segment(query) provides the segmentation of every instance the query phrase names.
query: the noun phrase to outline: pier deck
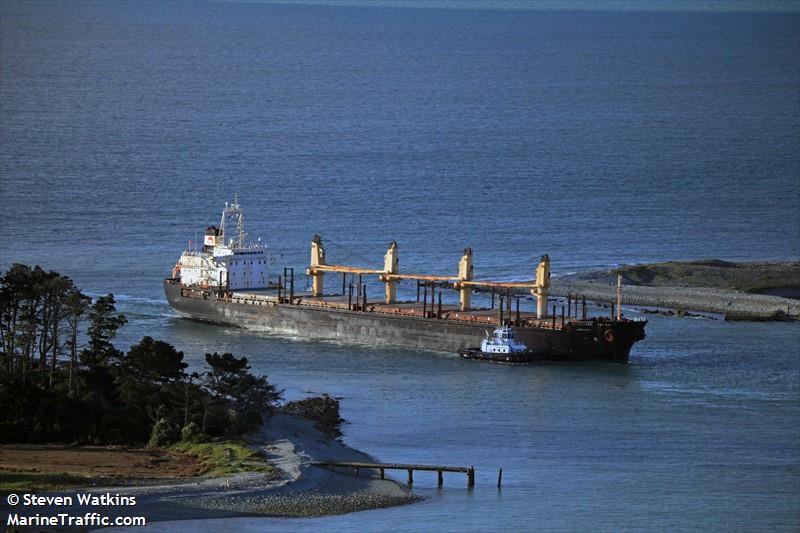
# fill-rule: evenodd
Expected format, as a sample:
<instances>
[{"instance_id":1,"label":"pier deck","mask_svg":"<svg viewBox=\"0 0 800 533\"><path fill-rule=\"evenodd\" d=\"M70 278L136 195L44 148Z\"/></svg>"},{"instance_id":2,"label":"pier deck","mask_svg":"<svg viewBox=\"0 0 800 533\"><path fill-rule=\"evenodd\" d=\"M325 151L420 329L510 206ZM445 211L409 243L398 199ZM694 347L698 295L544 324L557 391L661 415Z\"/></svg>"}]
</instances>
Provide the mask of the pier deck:
<instances>
[{"instance_id":1,"label":"pier deck","mask_svg":"<svg viewBox=\"0 0 800 533\"><path fill-rule=\"evenodd\" d=\"M380 479L385 479L385 470L389 469L402 470L406 470L408 474L407 482L408 486L413 484L413 471L437 471L438 486L443 486L443 472L458 472L467 474L467 487L473 487L475 483L475 471L473 467L429 465L413 464L382 463L339 461L315 461L311 465L334 469L338 467L352 468L358 477L361 469L379 470L380 474Z\"/></svg>"}]
</instances>

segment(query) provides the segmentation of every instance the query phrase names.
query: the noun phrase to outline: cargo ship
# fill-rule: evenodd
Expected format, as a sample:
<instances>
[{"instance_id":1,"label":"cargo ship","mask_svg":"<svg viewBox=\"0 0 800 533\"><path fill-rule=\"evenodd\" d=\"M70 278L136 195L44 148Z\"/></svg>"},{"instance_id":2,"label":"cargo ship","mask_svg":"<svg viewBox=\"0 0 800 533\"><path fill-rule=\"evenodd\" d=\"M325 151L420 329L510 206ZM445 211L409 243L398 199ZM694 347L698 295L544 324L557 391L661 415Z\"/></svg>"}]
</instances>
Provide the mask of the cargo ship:
<instances>
[{"instance_id":1,"label":"cargo ship","mask_svg":"<svg viewBox=\"0 0 800 533\"><path fill-rule=\"evenodd\" d=\"M312 239L309 265L304 271L311 281L310 290L296 291L294 269L284 267L281 274L271 278L270 271L277 260L261 242L248 243L245 235L243 210L236 200L225 205L219 226L210 226L205 231L202 248L184 251L169 277L163 281L167 301L180 316L190 319L282 335L369 345L402 347L421 350L456 353L480 343L487 332L503 326L513 327L517 338L541 358L552 361L593 361L628 364L632 345L645 337L646 320L624 318L620 305L608 316L588 316L586 300L572 294L560 308L548 301L550 282L550 261L547 255L540 257L534 280L519 282L473 280L472 249L465 248L455 275L410 274L400 271L398 245L393 241L385 254L383 268L367 268L327 263L324 239L316 234ZM398 300L397 285L403 281L416 282L416 299ZM371 277L384 285L383 297L378 300L368 298L366 281ZM479 290L486 305L472 306L472 296ZM442 294L458 293L458 302L442 302Z\"/></svg>"}]
</instances>

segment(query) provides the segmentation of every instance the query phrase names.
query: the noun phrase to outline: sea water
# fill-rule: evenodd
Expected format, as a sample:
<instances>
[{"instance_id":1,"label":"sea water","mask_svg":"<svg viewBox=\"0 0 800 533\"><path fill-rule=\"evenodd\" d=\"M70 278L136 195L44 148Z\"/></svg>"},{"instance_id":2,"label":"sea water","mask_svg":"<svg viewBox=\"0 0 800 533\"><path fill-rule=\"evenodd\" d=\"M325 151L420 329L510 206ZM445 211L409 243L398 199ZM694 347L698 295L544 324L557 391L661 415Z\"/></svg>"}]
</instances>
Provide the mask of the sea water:
<instances>
[{"instance_id":1,"label":"sea water","mask_svg":"<svg viewBox=\"0 0 800 533\"><path fill-rule=\"evenodd\" d=\"M164 525L167 530L414 530L475 531L523 530L798 529L800 522L800 331L796 324L755 324L649 316L646 339L634 346L630 365L491 365L443 354L311 342L194 323L176 317L164 301L161 284L182 250L198 242L206 226L217 222L223 203L238 194L251 239L262 238L276 256L275 267L294 266L302 290L311 235L322 234L331 262L376 266L390 241L397 240L405 272L453 273L464 246L473 247L478 277L530 280L540 254L551 254L554 275L621 263L716 257L731 260L796 259L800 254L800 17L789 3L762 4L789 10L742 12L724 9L756 4L704 2L712 10L662 11L653 2L636 2L637 9L565 10L576 3L532 4L441 2L438 9L382 5L280 5L259 3L3 2L0 6L0 267L29 262L69 275L89 294L113 293L129 321L117 341L124 348L147 334L176 345L196 369L207 351L228 351L245 356L293 399L325 392L341 398L345 442L386 461L475 465L478 485L469 492L462 475L446 475L444 488L436 489L435 475L417 474L414 491L426 500L411 506L307 520L253 518ZM497 469L504 468L502 491L496 488ZM405 284L400 294L410 297L416 288Z\"/></svg>"}]
</instances>

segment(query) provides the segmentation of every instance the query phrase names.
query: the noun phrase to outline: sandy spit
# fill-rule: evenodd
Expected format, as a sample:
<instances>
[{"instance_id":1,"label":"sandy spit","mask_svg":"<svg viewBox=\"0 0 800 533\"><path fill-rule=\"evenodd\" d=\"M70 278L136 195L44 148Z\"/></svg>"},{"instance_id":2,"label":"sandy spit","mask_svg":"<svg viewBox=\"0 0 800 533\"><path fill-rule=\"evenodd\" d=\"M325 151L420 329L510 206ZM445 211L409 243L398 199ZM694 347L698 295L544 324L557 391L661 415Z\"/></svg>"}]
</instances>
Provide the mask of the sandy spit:
<instances>
[{"instance_id":1,"label":"sandy spit","mask_svg":"<svg viewBox=\"0 0 800 533\"><path fill-rule=\"evenodd\" d=\"M249 435L247 439L251 446L261 451L280 471L279 477L258 473L237 474L226 478L195 478L167 481L153 485L80 489L56 493L72 497L76 504L70 507L62 506L36 510L39 514L55 515L59 513L78 515L95 512L108 516L145 516L148 522L247 516L283 516L288 517L329 515L412 503L418 499L409 490L390 479L380 480L374 472L361 470L359 478L346 469L331 470L310 464L314 461L331 460L373 462L371 457L319 432L310 421L283 414L276 414L257 432ZM100 507L81 506L77 502L76 493L106 494L136 497L136 506ZM10 511L3 504L2 511Z\"/></svg>"}]
</instances>

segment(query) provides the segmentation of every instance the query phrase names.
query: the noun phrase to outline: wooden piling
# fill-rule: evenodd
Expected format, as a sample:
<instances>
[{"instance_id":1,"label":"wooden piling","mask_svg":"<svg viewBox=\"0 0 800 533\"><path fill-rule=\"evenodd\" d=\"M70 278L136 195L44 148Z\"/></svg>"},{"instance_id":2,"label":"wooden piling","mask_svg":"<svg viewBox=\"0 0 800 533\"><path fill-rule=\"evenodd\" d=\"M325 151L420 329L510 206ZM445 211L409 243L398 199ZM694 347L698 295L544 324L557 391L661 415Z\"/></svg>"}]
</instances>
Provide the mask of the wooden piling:
<instances>
[{"instance_id":1,"label":"wooden piling","mask_svg":"<svg viewBox=\"0 0 800 533\"><path fill-rule=\"evenodd\" d=\"M342 273L342 295L344 296L346 293L346 273Z\"/></svg>"},{"instance_id":2,"label":"wooden piling","mask_svg":"<svg viewBox=\"0 0 800 533\"><path fill-rule=\"evenodd\" d=\"M440 488L443 484L443 472L440 470L437 471L438 477L438 485Z\"/></svg>"},{"instance_id":3,"label":"wooden piling","mask_svg":"<svg viewBox=\"0 0 800 533\"><path fill-rule=\"evenodd\" d=\"M520 321L520 301L518 297L516 300L516 317L515 324L518 328L519 327Z\"/></svg>"},{"instance_id":4,"label":"wooden piling","mask_svg":"<svg viewBox=\"0 0 800 533\"><path fill-rule=\"evenodd\" d=\"M502 295L499 298L499 321L498 326L501 327L503 326L504 316L504 299Z\"/></svg>"},{"instance_id":5,"label":"wooden piling","mask_svg":"<svg viewBox=\"0 0 800 533\"><path fill-rule=\"evenodd\" d=\"M497 485L498 489L500 489L502 484L503 469L501 468L499 469Z\"/></svg>"},{"instance_id":6,"label":"wooden piling","mask_svg":"<svg viewBox=\"0 0 800 533\"><path fill-rule=\"evenodd\" d=\"M585 320L587 318L586 307L586 301L585 294L582 298L582 318Z\"/></svg>"},{"instance_id":7,"label":"wooden piling","mask_svg":"<svg viewBox=\"0 0 800 533\"><path fill-rule=\"evenodd\" d=\"M567 315L571 317L572 315L572 293L568 293L567 297L567 301L568 305Z\"/></svg>"},{"instance_id":8,"label":"wooden piling","mask_svg":"<svg viewBox=\"0 0 800 533\"><path fill-rule=\"evenodd\" d=\"M408 469L407 471L408 473L408 477L407 482L408 486L413 485L413 471L412 469Z\"/></svg>"},{"instance_id":9,"label":"wooden piling","mask_svg":"<svg viewBox=\"0 0 800 533\"><path fill-rule=\"evenodd\" d=\"M553 305L552 310L552 329L555 330L556 328L556 305Z\"/></svg>"},{"instance_id":10,"label":"wooden piling","mask_svg":"<svg viewBox=\"0 0 800 533\"><path fill-rule=\"evenodd\" d=\"M385 470L384 468L380 468L380 479L385 479Z\"/></svg>"},{"instance_id":11,"label":"wooden piling","mask_svg":"<svg viewBox=\"0 0 800 533\"><path fill-rule=\"evenodd\" d=\"M467 473L468 479L468 487L474 487L475 483L475 474L474 467L470 466Z\"/></svg>"},{"instance_id":12,"label":"wooden piling","mask_svg":"<svg viewBox=\"0 0 800 533\"><path fill-rule=\"evenodd\" d=\"M294 303L294 285L295 281L294 274L294 269L292 266L290 269L291 278L290 289L290 296L289 301L290 303Z\"/></svg>"},{"instance_id":13,"label":"wooden piling","mask_svg":"<svg viewBox=\"0 0 800 533\"><path fill-rule=\"evenodd\" d=\"M561 307L561 325L562 329L564 328L565 324L565 309L563 305Z\"/></svg>"},{"instance_id":14,"label":"wooden piling","mask_svg":"<svg viewBox=\"0 0 800 533\"><path fill-rule=\"evenodd\" d=\"M367 309L367 290L366 283L363 288L362 295L363 293L363 302L361 310L364 311L368 310Z\"/></svg>"},{"instance_id":15,"label":"wooden piling","mask_svg":"<svg viewBox=\"0 0 800 533\"><path fill-rule=\"evenodd\" d=\"M282 294L282 279L280 275L278 277L278 302L281 302Z\"/></svg>"},{"instance_id":16,"label":"wooden piling","mask_svg":"<svg viewBox=\"0 0 800 533\"><path fill-rule=\"evenodd\" d=\"M496 288L492 287L492 294L491 305L491 309L494 309L495 303L495 289Z\"/></svg>"},{"instance_id":17,"label":"wooden piling","mask_svg":"<svg viewBox=\"0 0 800 533\"><path fill-rule=\"evenodd\" d=\"M427 317L427 284L424 285L423 302L423 317Z\"/></svg>"},{"instance_id":18,"label":"wooden piling","mask_svg":"<svg viewBox=\"0 0 800 533\"><path fill-rule=\"evenodd\" d=\"M419 303L420 299L420 281L418 280L416 281L417 289L416 302Z\"/></svg>"},{"instance_id":19,"label":"wooden piling","mask_svg":"<svg viewBox=\"0 0 800 533\"><path fill-rule=\"evenodd\" d=\"M438 294L438 303L437 318L441 318L442 314L442 297L441 290Z\"/></svg>"}]
</instances>

